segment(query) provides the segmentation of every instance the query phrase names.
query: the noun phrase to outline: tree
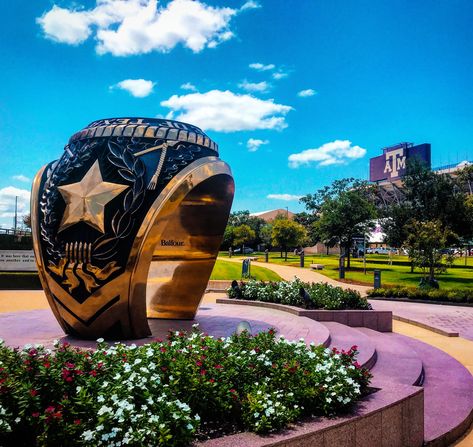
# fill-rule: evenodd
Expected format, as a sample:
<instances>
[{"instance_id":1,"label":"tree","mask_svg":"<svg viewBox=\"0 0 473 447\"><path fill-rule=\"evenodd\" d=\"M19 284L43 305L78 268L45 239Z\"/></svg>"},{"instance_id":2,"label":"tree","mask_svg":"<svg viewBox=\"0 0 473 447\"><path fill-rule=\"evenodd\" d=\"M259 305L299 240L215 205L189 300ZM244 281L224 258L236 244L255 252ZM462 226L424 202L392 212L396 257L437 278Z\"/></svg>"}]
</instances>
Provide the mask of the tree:
<instances>
[{"instance_id":1,"label":"tree","mask_svg":"<svg viewBox=\"0 0 473 447\"><path fill-rule=\"evenodd\" d=\"M302 225L306 230L308 242L309 245L314 245L321 240L317 232L315 227L315 223L318 219L317 214L304 212L301 212L294 215L293 218L294 221Z\"/></svg>"},{"instance_id":2,"label":"tree","mask_svg":"<svg viewBox=\"0 0 473 447\"><path fill-rule=\"evenodd\" d=\"M375 192L374 187L365 181L349 178L335 181L331 185L324 187L312 195L307 195L301 199L308 209L317 214L319 218L315 223L314 227L317 237L332 244L339 243L341 249L347 256L347 268L350 269L350 250L353 244L354 237L362 235L374 227L374 220L378 217L373 198Z\"/></svg>"},{"instance_id":3,"label":"tree","mask_svg":"<svg viewBox=\"0 0 473 447\"><path fill-rule=\"evenodd\" d=\"M464 167L460 170L458 171L457 176L458 181L460 185L463 185L470 195L473 195L473 164L469 164Z\"/></svg>"},{"instance_id":4,"label":"tree","mask_svg":"<svg viewBox=\"0 0 473 447\"><path fill-rule=\"evenodd\" d=\"M23 220L23 224L28 228L31 229L31 215L29 212L28 214L24 215L22 219Z\"/></svg>"},{"instance_id":5,"label":"tree","mask_svg":"<svg viewBox=\"0 0 473 447\"><path fill-rule=\"evenodd\" d=\"M306 232L304 227L296 222L286 219L278 219L273 222L271 235L273 245L282 247L280 248L285 251L285 261L287 261L287 250L288 246L298 246L303 244L306 238Z\"/></svg>"},{"instance_id":6,"label":"tree","mask_svg":"<svg viewBox=\"0 0 473 447\"><path fill-rule=\"evenodd\" d=\"M234 237L234 241L233 241L236 246L242 246L242 254L244 254L243 247L245 243L249 243L254 240L256 235L254 230L247 225L243 224L234 228L233 233Z\"/></svg>"},{"instance_id":7,"label":"tree","mask_svg":"<svg viewBox=\"0 0 473 447\"><path fill-rule=\"evenodd\" d=\"M260 230L260 237L262 244L264 244L266 248L270 248L272 245L272 226L271 224L267 224L263 226L262 226Z\"/></svg>"},{"instance_id":8,"label":"tree","mask_svg":"<svg viewBox=\"0 0 473 447\"><path fill-rule=\"evenodd\" d=\"M424 221L425 222L414 220L409 226L409 234L406 241L406 245L413 263L422 269L424 278L424 282L431 286L438 286L435 280L435 273L444 271L445 267L442 263L443 255L442 251L447 245L448 240L452 237L451 231L443 226L440 220Z\"/></svg>"},{"instance_id":9,"label":"tree","mask_svg":"<svg viewBox=\"0 0 473 447\"><path fill-rule=\"evenodd\" d=\"M234 234L235 227L228 225L225 229L223 237L222 244L221 244L224 249L228 249L233 246L234 242L235 235Z\"/></svg>"},{"instance_id":10,"label":"tree","mask_svg":"<svg viewBox=\"0 0 473 447\"><path fill-rule=\"evenodd\" d=\"M261 243L260 233L261 229L267 223L262 219L255 216L251 216L249 210L244 210L231 213L227 224L228 226L237 227L242 225L246 225L250 227L255 233L253 240L254 243L257 244Z\"/></svg>"},{"instance_id":11,"label":"tree","mask_svg":"<svg viewBox=\"0 0 473 447\"><path fill-rule=\"evenodd\" d=\"M404 188L406 196L406 205L411 208L412 220L425 221L430 221L439 220L443 227L451 230L451 234L455 234L459 236L465 236L470 230L467 225L468 221L467 209L465 203L466 196L460 189L456 180L452 176L444 174L439 174L429 169L424 165L417 162L408 165L407 175L404 179Z\"/></svg>"},{"instance_id":12,"label":"tree","mask_svg":"<svg viewBox=\"0 0 473 447\"><path fill-rule=\"evenodd\" d=\"M459 237L467 239L473 236L473 221L468 205L465 182L469 175L467 171L458 180L448 175L435 173L419 162L415 162L408 165L407 173L404 179L404 187L405 199L402 203L391 205L383 211L382 227L386 235L386 241L392 246L399 247L404 246L409 236L410 229L414 221L421 222L427 222L437 220L441 222L442 228L450 230L447 245L455 243Z\"/></svg>"}]
</instances>

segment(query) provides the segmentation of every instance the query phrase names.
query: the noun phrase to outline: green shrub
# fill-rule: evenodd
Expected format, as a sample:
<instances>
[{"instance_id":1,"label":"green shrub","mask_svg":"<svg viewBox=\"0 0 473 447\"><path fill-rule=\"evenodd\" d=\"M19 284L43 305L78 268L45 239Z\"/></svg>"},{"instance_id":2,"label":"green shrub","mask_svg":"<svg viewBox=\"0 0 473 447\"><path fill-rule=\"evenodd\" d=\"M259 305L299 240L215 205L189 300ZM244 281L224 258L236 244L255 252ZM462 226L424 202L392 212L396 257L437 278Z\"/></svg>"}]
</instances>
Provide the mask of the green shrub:
<instances>
[{"instance_id":1,"label":"green shrub","mask_svg":"<svg viewBox=\"0 0 473 447\"><path fill-rule=\"evenodd\" d=\"M367 291L367 295L371 297L403 298L422 300L441 301L456 303L473 303L473 289L445 289L447 290L438 289L399 287L394 287L392 288L386 288L372 289Z\"/></svg>"},{"instance_id":2,"label":"green shrub","mask_svg":"<svg viewBox=\"0 0 473 447\"><path fill-rule=\"evenodd\" d=\"M359 366L356 361L357 347L352 347L348 352L327 349L322 346L306 345L304 341L292 342L281 337L277 340L274 329L252 336L246 332L226 338L214 338L194 329L192 333L172 332L166 341L153 342L139 347L117 344L110 346L98 339L97 350L85 350L57 344L53 351L37 346L25 346L23 350L7 348L0 340L0 445L35 446L155 446L185 446L194 439L205 439L217 430L221 434L244 430L264 433L280 429L298 418L316 415L331 415L347 409L363 395L371 377L368 370Z\"/></svg>"},{"instance_id":3,"label":"green shrub","mask_svg":"<svg viewBox=\"0 0 473 447\"><path fill-rule=\"evenodd\" d=\"M306 283L297 278L292 281L284 281L267 283L251 280L246 283L240 283L239 287L242 299L270 302L283 304L311 309L325 309L329 310L352 309L370 309L370 306L366 299L359 294L359 292L349 289L344 289L324 283ZM238 291L230 287L227 291L229 298L238 298ZM306 302L300 292L302 288L308 293L310 300Z\"/></svg>"}]
</instances>

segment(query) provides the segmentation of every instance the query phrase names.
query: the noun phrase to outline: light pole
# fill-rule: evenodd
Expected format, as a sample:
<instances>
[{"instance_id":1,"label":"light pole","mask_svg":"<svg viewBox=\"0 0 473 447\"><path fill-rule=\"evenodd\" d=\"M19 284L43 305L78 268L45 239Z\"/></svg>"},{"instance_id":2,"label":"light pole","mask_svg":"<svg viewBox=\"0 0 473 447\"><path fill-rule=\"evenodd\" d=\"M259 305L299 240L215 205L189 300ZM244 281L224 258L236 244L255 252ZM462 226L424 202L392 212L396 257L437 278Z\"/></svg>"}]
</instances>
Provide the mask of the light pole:
<instances>
[{"instance_id":1,"label":"light pole","mask_svg":"<svg viewBox=\"0 0 473 447\"><path fill-rule=\"evenodd\" d=\"M18 196L15 196L15 207L14 224L14 234L16 237L17 229L17 216L18 200Z\"/></svg>"}]
</instances>

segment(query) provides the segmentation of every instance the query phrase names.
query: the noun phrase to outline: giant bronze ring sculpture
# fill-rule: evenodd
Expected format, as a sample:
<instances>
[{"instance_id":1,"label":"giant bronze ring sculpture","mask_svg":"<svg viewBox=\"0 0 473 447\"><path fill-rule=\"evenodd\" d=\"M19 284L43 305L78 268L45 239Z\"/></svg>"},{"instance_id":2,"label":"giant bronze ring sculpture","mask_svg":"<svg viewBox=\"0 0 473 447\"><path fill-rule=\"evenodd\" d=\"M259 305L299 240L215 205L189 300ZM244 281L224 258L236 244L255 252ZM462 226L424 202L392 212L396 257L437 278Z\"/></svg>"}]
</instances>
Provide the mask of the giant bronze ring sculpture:
<instances>
[{"instance_id":1,"label":"giant bronze ring sculpture","mask_svg":"<svg viewBox=\"0 0 473 447\"><path fill-rule=\"evenodd\" d=\"M66 333L85 338L138 338L150 335L147 318L190 319L194 317L210 276L224 232L234 194L234 184L229 166L218 158L218 147L197 126L161 119L121 118L96 121L72 136L60 159L47 165L38 172L33 183L31 211L35 254L41 281L54 315Z\"/></svg>"}]
</instances>

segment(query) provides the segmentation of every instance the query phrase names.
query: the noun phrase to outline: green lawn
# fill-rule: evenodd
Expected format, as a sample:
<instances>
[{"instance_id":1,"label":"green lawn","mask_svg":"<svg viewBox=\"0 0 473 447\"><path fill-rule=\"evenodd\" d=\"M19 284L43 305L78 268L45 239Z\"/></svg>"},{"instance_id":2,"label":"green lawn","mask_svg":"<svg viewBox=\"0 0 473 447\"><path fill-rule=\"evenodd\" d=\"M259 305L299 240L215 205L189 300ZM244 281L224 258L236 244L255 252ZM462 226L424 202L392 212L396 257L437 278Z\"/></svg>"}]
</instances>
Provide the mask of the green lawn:
<instances>
[{"instance_id":1,"label":"green lawn","mask_svg":"<svg viewBox=\"0 0 473 447\"><path fill-rule=\"evenodd\" d=\"M212 280L240 280L242 268L241 264L225 261L217 260L210 278ZM251 277L258 280L269 281L279 281L283 279L280 276L274 272L268 269L251 265Z\"/></svg>"},{"instance_id":2,"label":"green lawn","mask_svg":"<svg viewBox=\"0 0 473 447\"><path fill-rule=\"evenodd\" d=\"M417 286L422 276L420 269L416 269L414 273L410 273L410 264L407 256L399 256L393 255L392 260L392 265L389 265L389 259L387 255L367 255L367 273L364 275L363 266L363 259L351 259L352 267L345 275L346 281L359 284L373 285L373 269L381 269L382 283L383 286ZM442 289L469 288L473 289L473 257L468 257L466 267L464 258L456 258L453 268L448 268L446 272L437 276ZM338 279L338 255L307 255L305 258L305 267L308 268L311 263L323 264L326 267L318 272L334 279ZM269 262L284 265L290 265L299 267L299 257L289 253L287 262L285 262L278 252L271 252ZM254 253L259 256L259 260L264 261L264 253ZM221 257L229 256L227 252L220 252Z\"/></svg>"}]
</instances>

